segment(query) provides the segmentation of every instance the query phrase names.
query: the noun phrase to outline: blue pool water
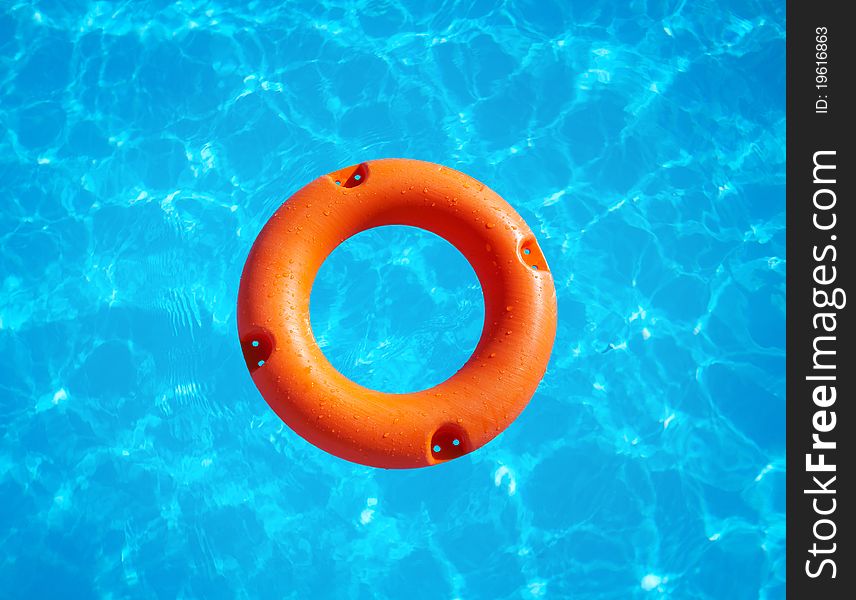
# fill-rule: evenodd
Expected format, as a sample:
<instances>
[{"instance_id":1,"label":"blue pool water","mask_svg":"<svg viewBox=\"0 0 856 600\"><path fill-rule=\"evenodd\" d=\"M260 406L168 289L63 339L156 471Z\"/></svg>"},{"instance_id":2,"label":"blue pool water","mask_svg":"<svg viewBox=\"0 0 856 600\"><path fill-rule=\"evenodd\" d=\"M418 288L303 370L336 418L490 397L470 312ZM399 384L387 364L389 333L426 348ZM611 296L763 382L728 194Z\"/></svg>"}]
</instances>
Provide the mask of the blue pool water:
<instances>
[{"instance_id":1,"label":"blue pool water","mask_svg":"<svg viewBox=\"0 0 856 600\"><path fill-rule=\"evenodd\" d=\"M0 597L43 598L701 598L752 599L784 597L784 134L784 4L771 0L592 2L382 2L97 2L76 0L4 3L0 10L0 557ZM242 264L259 229L287 196L320 174L367 159L393 156L430 160L467 172L504 196L535 230L555 278L560 319L553 356L543 383L523 415L489 446L452 463L416 471L383 471L347 463L315 449L283 426L251 384L236 336L235 305ZM443 380L465 361L480 333L483 308L477 281L463 258L437 237L404 227L364 233L339 248L323 267L312 296L312 326L328 358L348 376L379 389L410 392Z\"/></svg>"}]
</instances>

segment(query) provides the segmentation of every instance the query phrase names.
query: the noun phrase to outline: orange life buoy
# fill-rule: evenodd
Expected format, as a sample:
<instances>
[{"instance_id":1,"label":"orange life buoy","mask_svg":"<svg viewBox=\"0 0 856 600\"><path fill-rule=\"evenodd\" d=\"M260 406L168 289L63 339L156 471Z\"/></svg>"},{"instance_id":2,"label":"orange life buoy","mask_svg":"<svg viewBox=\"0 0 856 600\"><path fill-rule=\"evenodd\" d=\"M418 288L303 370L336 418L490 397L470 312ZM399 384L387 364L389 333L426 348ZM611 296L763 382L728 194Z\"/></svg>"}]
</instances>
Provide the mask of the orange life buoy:
<instances>
[{"instance_id":1,"label":"orange life buoy","mask_svg":"<svg viewBox=\"0 0 856 600\"><path fill-rule=\"evenodd\" d=\"M455 170L431 163L404 159L384 159L348 167L319 178L298 191L277 210L259 234L244 266L238 298L238 330L243 352L256 387L280 418L302 437L326 451L350 461L383 468L411 468L437 464L478 449L503 431L524 409L545 373L556 332L557 308L553 279L533 233L513 208L487 186ZM406 394L384 393L361 386L342 375L327 360L314 339L309 316L310 293L317 272L328 255L344 240L362 231L384 225L410 225L433 232L453 244L470 262L482 287L486 316L480 340L468 362L449 379L427 390Z\"/></svg>"}]
</instances>

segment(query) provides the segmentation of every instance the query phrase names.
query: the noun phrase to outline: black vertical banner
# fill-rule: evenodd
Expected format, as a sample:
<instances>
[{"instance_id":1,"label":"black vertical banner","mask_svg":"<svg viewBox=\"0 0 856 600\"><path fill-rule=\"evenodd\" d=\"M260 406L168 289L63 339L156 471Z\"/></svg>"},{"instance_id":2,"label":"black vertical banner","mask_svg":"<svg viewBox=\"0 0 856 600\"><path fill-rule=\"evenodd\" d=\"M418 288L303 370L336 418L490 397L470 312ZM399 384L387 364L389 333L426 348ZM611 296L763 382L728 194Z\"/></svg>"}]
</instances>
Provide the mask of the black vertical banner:
<instances>
[{"instance_id":1,"label":"black vertical banner","mask_svg":"<svg viewBox=\"0 0 856 600\"><path fill-rule=\"evenodd\" d=\"M856 32L844 13L845 2L790 2L787 8L787 494L787 587L789 599L821 599L856 598L856 566L853 549L856 539L852 525L856 502L856 474L852 467L856 453L856 412L856 354L849 350L856 342L853 325L856 293L852 286L854 263L852 237L856 235L856 219L853 208L856 171L851 111L855 110L853 73L856 62L853 42Z\"/></svg>"}]
</instances>

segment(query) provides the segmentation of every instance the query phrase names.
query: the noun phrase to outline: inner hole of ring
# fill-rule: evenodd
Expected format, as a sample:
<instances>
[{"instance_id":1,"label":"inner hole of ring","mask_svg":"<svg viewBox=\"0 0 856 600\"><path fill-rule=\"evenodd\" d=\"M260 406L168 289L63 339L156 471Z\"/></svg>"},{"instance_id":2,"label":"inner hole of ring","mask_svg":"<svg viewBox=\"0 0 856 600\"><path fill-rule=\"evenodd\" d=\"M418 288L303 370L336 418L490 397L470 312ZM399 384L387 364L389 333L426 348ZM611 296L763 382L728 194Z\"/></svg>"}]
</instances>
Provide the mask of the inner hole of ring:
<instances>
[{"instance_id":1,"label":"inner hole of ring","mask_svg":"<svg viewBox=\"0 0 856 600\"><path fill-rule=\"evenodd\" d=\"M388 393L410 393L432 387L449 378L469 359L479 340L484 322L484 303L481 288L475 273L465 257L443 238L419 228L398 225L380 227L359 233L338 246L323 263L314 282L310 299L310 321L315 338L325 356L343 375L364 386Z\"/></svg>"}]
</instances>

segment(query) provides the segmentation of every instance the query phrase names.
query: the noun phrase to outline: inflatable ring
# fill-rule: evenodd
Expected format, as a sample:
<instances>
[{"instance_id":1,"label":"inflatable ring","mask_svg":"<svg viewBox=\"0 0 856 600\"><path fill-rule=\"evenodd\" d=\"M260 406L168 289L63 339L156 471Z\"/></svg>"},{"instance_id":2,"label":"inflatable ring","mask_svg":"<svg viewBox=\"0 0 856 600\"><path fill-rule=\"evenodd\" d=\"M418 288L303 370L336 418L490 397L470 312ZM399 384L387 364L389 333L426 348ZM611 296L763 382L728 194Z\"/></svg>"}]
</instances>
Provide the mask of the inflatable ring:
<instances>
[{"instance_id":1,"label":"inflatable ring","mask_svg":"<svg viewBox=\"0 0 856 600\"><path fill-rule=\"evenodd\" d=\"M528 404L546 370L556 331L557 307L553 278L534 236L522 218L501 197L480 182L447 167L414 160L388 159L361 163L318 178L295 193L272 216L254 242L242 273L238 301L238 331L245 359L256 387L280 418L304 439L332 454L356 463L385 468L410 468L428 466L456 458L483 446L504 430ZM317 272L330 253L346 239L365 230L384 225L407 225L425 229L446 239L469 260L481 284L486 310L481 339L467 363L449 379L427 390L405 394L384 393L361 386L342 375L328 361L314 339L309 316L310 294Z\"/></svg>"}]
</instances>

